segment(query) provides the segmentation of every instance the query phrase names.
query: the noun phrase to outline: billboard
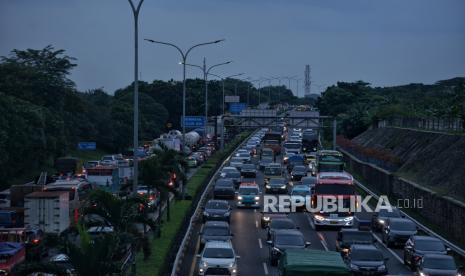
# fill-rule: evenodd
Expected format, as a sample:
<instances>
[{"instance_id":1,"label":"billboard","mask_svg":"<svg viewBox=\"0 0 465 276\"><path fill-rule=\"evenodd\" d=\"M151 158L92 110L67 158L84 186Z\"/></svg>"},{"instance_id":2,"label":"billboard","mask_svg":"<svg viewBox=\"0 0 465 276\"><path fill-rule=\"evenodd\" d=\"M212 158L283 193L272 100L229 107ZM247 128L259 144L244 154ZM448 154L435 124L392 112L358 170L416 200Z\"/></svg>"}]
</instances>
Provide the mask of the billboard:
<instances>
[{"instance_id":1,"label":"billboard","mask_svg":"<svg viewBox=\"0 0 465 276\"><path fill-rule=\"evenodd\" d=\"M203 127L205 124L205 117L203 116L187 116L184 118L184 122L181 122L181 125L187 127Z\"/></svg>"},{"instance_id":2,"label":"billboard","mask_svg":"<svg viewBox=\"0 0 465 276\"><path fill-rule=\"evenodd\" d=\"M230 113L235 114L240 114L242 110L246 109L246 104L244 103L230 103L229 105L229 109Z\"/></svg>"}]
</instances>

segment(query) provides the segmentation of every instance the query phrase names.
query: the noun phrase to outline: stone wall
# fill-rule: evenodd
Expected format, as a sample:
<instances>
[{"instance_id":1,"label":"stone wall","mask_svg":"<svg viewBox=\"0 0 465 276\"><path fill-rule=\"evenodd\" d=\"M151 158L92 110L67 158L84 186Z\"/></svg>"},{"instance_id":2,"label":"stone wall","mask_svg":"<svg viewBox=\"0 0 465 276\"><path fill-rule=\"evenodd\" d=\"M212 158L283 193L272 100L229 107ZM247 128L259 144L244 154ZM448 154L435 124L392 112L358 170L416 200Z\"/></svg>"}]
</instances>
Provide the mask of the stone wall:
<instances>
[{"instance_id":1,"label":"stone wall","mask_svg":"<svg viewBox=\"0 0 465 276\"><path fill-rule=\"evenodd\" d=\"M408 199L409 204L418 203L420 198L423 207L411 209L421 217L433 225L438 226L447 238L465 245L465 204L447 196L439 195L433 191L419 185L411 181L398 177L387 171L368 163L363 162L341 149L339 149L344 155L346 163L347 169L352 172L357 176L363 177L363 184L377 193L387 195L395 206L398 200Z\"/></svg>"}]
</instances>

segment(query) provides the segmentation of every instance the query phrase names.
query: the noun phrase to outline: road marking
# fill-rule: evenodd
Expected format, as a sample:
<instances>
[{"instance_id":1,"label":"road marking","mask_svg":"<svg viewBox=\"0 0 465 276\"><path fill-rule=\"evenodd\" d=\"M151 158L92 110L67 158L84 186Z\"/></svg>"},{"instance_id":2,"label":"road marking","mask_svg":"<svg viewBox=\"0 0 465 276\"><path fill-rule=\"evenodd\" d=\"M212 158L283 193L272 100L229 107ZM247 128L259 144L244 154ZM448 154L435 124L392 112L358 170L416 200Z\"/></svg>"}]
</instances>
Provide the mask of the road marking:
<instances>
[{"instance_id":1,"label":"road marking","mask_svg":"<svg viewBox=\"0 0 465 276\"><path fill-rule=\"evenodd\" d=\"M254 213L258 212L257 211L257 209L254 209Z\"/></svg>"},{"instance_id":2,"label":"road marking","mask_svg":"<svg viewBox=\"0 0 465 276\"><path fill-rule=\"evenodd\" d=\"M310 215L307 215L307 219L312 229L315 230L315 226L313 221L310 217Z\"/></svg>"},{"instance_id":3,"label":"road marking","mask_svg":"<svg viewBox=\"0 0 465 276\"><path fill-rule=\"evenodd\" d=\"M401 257L396 254L393 250L387 247L377 235L373 234L372 234L378 242L380 244L388 250L399 262L403 264L403 261Z\"/></svg>"},{"instance_id":4,"label":"road marking","mask_svg":"<svg viewBox=\"0 0 465 276\"><path fill-rule=\"evenodd\" d=\"M255 224L256 228L259 228L259 225L257 220L256 219Z\"/></svg>"},{"instance_id":5,"label":"road marking","mask_svg":"<svg viewBox=\"0 0 465 276\"><path fill-rule=\"evenodd\" d=\"M264 262L262 263L263 265L265 275L268 275L268 271L267 264Z\"/></svg>"},{"instance_id":6,"label":"road marking","mask_svg":"<svg viewBox=\"0 0 465 276\"><path fill-rule=\"evenodd\" d=\"M322 244L325 250L325 251L329 251L327 243L324 237L321 233L317 232L318 237L319 236L321 244Z\"/></svg>"},{"instance_id":7,"label":"road marking","mask_svg":"<svg viewBox=\"0 0 465 276\"><path fill-rule=\"evenodd\" d=\"M258 241L260 249L264 248L263 247L261 238L258 238Z\"/></svg>"}]
</instances>

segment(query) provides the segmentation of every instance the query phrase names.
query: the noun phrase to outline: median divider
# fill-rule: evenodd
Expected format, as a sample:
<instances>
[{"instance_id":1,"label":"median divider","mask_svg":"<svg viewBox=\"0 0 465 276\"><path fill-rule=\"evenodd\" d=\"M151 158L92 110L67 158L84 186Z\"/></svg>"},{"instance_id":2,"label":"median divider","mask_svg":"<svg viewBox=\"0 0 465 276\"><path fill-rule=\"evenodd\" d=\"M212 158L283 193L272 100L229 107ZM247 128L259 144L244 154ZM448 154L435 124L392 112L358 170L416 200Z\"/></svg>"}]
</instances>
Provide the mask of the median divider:
<instances>
[{"instance_id":1,"label":"median divider","mask_svg":"<svg viewBox=\"0 0 465 276\"><path fill-rule=\"evenodd\" d=\"M225 147L224 151L217 151L203 164L187 182L185 187L187 194L192 195L192 200L181 200L175 199L170 202L171 206L170 221L166 221L162 224L160 237L150 237L151 256L145 260L142 253L138 253L136 257L137 275L163 275L168 274L172 267L174 272L184 253L183 249L187 239L190 239L189 230L192 221L198 214L198 207L207 190L212 178L215 174L223 165L226 159L251 133L249 132L244 132L239 135Z\"/></svg>"}]
</instances>

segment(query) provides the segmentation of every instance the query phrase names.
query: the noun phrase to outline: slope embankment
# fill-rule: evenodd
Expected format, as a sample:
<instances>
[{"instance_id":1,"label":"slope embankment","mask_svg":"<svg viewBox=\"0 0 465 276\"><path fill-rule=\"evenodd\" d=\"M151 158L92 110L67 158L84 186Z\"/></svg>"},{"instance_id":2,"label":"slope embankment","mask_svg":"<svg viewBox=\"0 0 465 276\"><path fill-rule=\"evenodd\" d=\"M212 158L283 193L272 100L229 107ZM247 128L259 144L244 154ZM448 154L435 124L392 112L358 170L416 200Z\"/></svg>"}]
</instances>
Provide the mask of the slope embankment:
<instances>
[{"instance_id":1,"label":"slope embankment","mask_svg":"<svg viewBox=\"0 0 465 276\"><path fill-rule=\"evenodd\" d=\"M430 189L441 195L451 196L465 203L465 135L456 135L436 133L396 128L377 128L366 131L351 141L364 147L377 149L388 151L400 160L400 165L394 174Z\"/></svg>"}]
</instances>

